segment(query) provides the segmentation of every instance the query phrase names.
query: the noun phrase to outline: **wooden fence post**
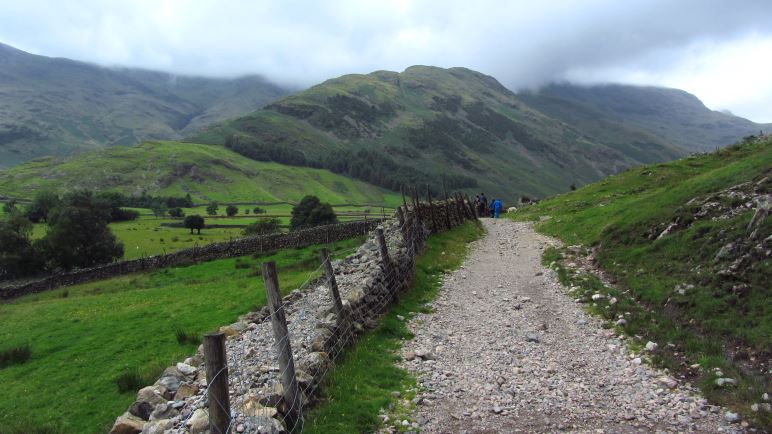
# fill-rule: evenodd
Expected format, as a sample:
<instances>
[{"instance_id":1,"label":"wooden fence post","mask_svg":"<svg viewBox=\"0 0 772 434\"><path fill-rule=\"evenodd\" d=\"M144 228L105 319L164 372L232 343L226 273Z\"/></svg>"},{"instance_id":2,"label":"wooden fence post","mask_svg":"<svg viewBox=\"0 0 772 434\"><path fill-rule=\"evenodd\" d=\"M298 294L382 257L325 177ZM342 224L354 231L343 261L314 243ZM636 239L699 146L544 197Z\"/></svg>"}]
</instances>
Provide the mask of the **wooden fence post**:
<instances>
[{"instance_id":1,"label":"wooden fence post","mask_svg":"<svg viewBox=\"0 0 772 434\"><path fill-rule=\"evenodd\" d=\"M437 234L438 230L438 229L435 212L435 208L433 203L429 184L427 184L427 195L429 207L430 216L432 224L432 232Z\"/></svg>"},{"instance_id":2,"label":"wooden fence post","mask_svg":"<svg viewBox=\"0 0 772 434\"><path fill-rule=\"evenodd\" d=\"M342 302L332 266L331 263L328 249L322 248L320 252L320 256L323 264L333 300L334 309L340 323L344 316Z\"/></svg>"},{"instance_id":3,"label":"wooden fence post","mask_svg":"<svg viewBox=\"0 0 772 434\"><path fill-rule=\"evenodd\" d=\"M443 187L445 203L446 211L449 211L450 211L450 203L448 194L446 184L445 178L443 176ZM452 225L450 213L446 212L445 215L445 221L447 229L451 229L453 225Z\"/></svg>"},{"instance_id":4,"label":"wooden fence post","mask_svg":"<svg viewBox=\"0 0 772 434\"><path fill-rule=\"evenodd\" d=\"M209 405L209 428L212 434L227 434L230 423L230 409L228 385L228 375L227 360L225 350L225 335L220 332L205 335L204 340L204 350L206 377L208 383L207 394Z\"/></svg>"},{"instance_id":5,"label":"wooden fence post","mask_svg":"<svg viewBox=\"0 0 772 434\"><path fill-rule=\"evenodd\" d=\"M275 339L282 379L284 412L288 430L293 432L302 427L299 423L302 416L301 401L295 375L295 370L285 312L283 308L275 262L271 261L262 264L262 270L271 316L271 320Z\"/></svg>"}]
</instances>

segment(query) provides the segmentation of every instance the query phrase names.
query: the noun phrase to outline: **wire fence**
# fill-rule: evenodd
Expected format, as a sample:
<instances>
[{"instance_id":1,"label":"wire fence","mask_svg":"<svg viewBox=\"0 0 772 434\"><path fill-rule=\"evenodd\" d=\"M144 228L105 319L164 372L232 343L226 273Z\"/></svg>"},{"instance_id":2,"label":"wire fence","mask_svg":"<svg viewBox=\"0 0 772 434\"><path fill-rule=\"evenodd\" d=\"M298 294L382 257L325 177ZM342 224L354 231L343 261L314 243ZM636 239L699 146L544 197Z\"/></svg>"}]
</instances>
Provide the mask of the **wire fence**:
<instances>
[{"instance_id":1,"label":"wire fence","mask_svg":"<svg viewBox=\"0 0 772 434\"><path fill-rule=\"evenodd\" d=\"M148 422L143 432L198 434L208 431L214 434L303 432L305 410L311 405L324 379L328 377L342 353L356 342L357 336L367 329L376 327L380 318L400 294L410 288L416 260L429 234L446 230L476 217L469 199L458 195L441 202L420 203L415 193L411 202L397 209L397 219L386 221L370 235L362 246L334 253L345 258L333 262L327 250L322 251L319 266L308 274L306 282L282 299L274 262L262 264L270 315L247 325L238 333L227 338L223 332L206 335L203 347L204 371L185 373L182 383L191 383L195 393L170 402L172 417Z\"/></svg>"}]
</instances>

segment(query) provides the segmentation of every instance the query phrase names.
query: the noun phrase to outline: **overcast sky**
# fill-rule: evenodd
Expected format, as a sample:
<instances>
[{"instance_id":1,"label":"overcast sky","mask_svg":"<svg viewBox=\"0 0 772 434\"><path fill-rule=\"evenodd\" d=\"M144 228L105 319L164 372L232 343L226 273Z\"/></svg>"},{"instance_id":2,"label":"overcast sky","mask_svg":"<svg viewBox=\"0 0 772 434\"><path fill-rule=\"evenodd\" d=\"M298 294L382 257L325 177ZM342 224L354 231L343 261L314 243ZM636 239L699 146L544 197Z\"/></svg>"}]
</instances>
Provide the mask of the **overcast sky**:
<instances>
[{"instance_id":1,"label":"overcast sky","mask_svg":"<svg viewBox=\"0 0 772 434\"><path fill-rule=\"evenodd\" d=\"M347 73L365 73L380 69L400 71L413 64L468 67L492 75L513 90L535 87L550 81L563 80L584 83L614 82L659 85L684 89L695 94L712 109L724 109L759 122L772 121L772 0L651 0L499 1L477 0L402 1L328 0L323 1L195 0L18 0L0 0L0 42L37 54L78 59L109 65L134 66L180 73L213 76L260 74L280 83L307 86Z\"/></svg>"}]
</instances>

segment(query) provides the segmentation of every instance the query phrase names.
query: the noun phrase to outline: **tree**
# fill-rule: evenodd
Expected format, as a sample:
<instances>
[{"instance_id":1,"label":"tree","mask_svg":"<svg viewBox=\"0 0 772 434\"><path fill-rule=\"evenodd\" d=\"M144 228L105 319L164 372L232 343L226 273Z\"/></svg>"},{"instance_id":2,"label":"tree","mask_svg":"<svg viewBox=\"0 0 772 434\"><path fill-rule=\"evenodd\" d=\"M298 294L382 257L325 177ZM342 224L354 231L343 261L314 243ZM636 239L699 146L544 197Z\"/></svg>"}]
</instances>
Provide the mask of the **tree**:
<instances>
[{"instance_id":1,"label":"tree","mask_svg":"<svg viewBox=\"0 0 772 434\"><path fill-rule=\"evenodd\" d=\"M211 216L217 215L217 214L219 207L217 202L212 202L207 206L206 210L207 214Z\"/></svg>"},{"instance_id":2,"label":"tree","mask_svg":"<svg viewBox=\"0 0 772 434\"><path fill-rule=\"evenodd\" d=\"M194 229L196 229L199 235L204 227L204 218L198 215L190 215L185 218L184 223L184 227L190 229L190 233L192 234Z\"/></svg>"},{"instance_id":3,"label":"tree","mask_svg":"<svg viewBox=\"0 0 772 434\"><path fill-rule=\"evenodd\" d=\"M28 219L34 223L41 222L39 221L47 222L48 214L59 205L61 201L59 196L53 191L44 190L37 193L34 198L32 203L27 208L25 213Z\"/></svg>"},{"instance_id":4,"label":"tree","mask_svg":"<svg viewBox=\"0 0 772 434\"><path fill-rule=\"evenodd\" d=\"M281 223L278 218L269 218L265 219L261 219L249 225L244 229L243 233L246 235L262 235L279 232Z\"/></svg>"},{"instance_id":5,"label":"tree","mask_svg":"<svg viewBox=\"0 0 772 434\"><path fill-rule=\"evenodd\" d=\"M250 211L248 208L244 210L244 214L247 215L251 212Z\"/></svg>"},{"instance_id":6,"label":"tree","mask_svg":"<svg viewBox=\"0 0 772 434\"><path fill-rule=\"evenodd\" d=\"M290 229L293 230L322 225L336 223L337 218L330 204L320 202L319 197L308 195L303 198L298 204L293 207L290 225Z\"/></svg>"},{"instance_id":7,"label":"tree","mask_svg":"<svg viewBox=\"0 0 772 434\"><path fill-rule=\"evenodd\" d=\"M155 217L163 217L167 212L167 207L166 205L163 201L157 200L150 203L150 208L153 213Z\"/></svg>"},{"instance_id":8,"label":"tree","mask_svg":"<svg viewBox=\"0 0 772 434\"><path fill-rule=\"evenodd\" d=\"M33 224L19 212L12 212L0 220L0 279L21 277L36 273L44 267L41 258L37 253L30 239Z\"/></svg>"},{"instance_id":9,"label":"tree","mask_svg":"<svg viewBox=\"0 0 772 434\"><path fill-rule=\"evenodd\" d=\"M185 215L184 211L181 208L177 207L178 208L173 208L169 210L168 209L168 213L171 217L178 218L184 217Z\"/></svg>"},{"instance_id":10,"label":"tree","mask_svg":"<svg viewBox=\"0 0 772 434\"><path fill-rule=\"evenodd\" d=\"M253 209L253 213L256 214L261 214L266 213L266 210L260 207L256 207Z\"/></svg>"},{"instance_id":11,"label":"tree","mask_svg":"<svg viewBox=\"0 0 772 434\"><path fill-rule=\"evenodd\" d=\"M49 268L61 268L69 270L75 267L85 268L104 263L110 262L123 256L124 251L123 246L110 231L107 225L110 218L110 211L88 191L77 191L64 196L61 205L50 213L48 219L49 228L47 234L35 244L46 258Z\"/></svg>"},{"instance_id":12,"label":"tree","mask_svg":"<svg viewBox=\"0 0 772 434\"><path fill-rule=\"evenodd\" d=\"M575 183L572 183L570 186L570 190L573 191L575 191L577 188Z\"/></svg>"},{"instance_id":13,"label":"tree","mask_svg":"<svg viewBox=\"0 0 772 434\"><path fill-rule=\"evenodd\" d=\"M231 217L235 216L238 212L238 208L236 206L232 205L228 205L226 208L226 215L230 217Z\"/></svg>"}]
</instances>

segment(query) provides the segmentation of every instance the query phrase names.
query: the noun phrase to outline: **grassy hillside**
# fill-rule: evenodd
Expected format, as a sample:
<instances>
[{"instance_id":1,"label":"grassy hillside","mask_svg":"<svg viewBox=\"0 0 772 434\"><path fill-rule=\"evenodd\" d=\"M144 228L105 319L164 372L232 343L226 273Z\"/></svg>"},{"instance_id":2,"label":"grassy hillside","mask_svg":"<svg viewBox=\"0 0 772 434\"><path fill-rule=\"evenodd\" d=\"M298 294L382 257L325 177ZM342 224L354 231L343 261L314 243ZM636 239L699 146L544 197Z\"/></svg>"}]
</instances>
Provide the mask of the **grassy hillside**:
<instances>
[{"instance_id":1,"label":"grassy hillside","mask_svg":"<svg viewBox=\"0 0 772 434\"><path fill-rule=\"evenodd\" d=\"M646 86L611 85L582 86L567 84L554 84L532 93L522 93L517 96L531 106L550 116L572 125L586 134L605 143L615 144L619 146L651 143L674 144L691 151L712 151L717 147L723 147L751 134L758 134L760 130L769 130L772 125L758 124L743 118L708 109L697 97L681 90Z\"/></svg>"},{"instance_id":2,"label":"grassy hillside","mask_svg":"<svg viewBox=\"0 0 772 434\"><path fill-rule=\"evenodd\" d=\"M578 244L594 247L598 265L613 276L616 285L608 287L589 277L571 274L569 269L561 268L561 275L567 282L579 288L577 296L583 298L597 292L615 295L621 301L613 306L601 301L593 305L598 312L615 322L620 314L627 322L619 326L629 334L660 343L654 359L675 372L698 383L709 398L719 403L733 405L748 417L769 428L772 421L768 412L752 413L750 406L761 401L761 394L769 390L769 361L772 354L772 306L769 302L769 280L772 275L771 245L772 219L767 218L749 232L748 227L757 207L757 200L767 200L772 189L772 140L768 137L729 147L714 153L630 170L573 192L547 200L517 213L515 218L539 220L538 229L563 240L567 245ZM568 257L567 262L583 262L580 248L550 253L548 261ZM738 379L738 386L719 386L714 381L721 376Z\"/></svg>"},{"instance_id":3,"label":"grassy hillside","mask_svg":"<svg viewBox=\"0 0 772 434\"><path fill-rule=\"evenodd\" d=\"M271 255L220 260L191 266L120 277L51 291L0 304L0 351L29 344L32 356L26 362L0 368L0 382L6 392L0 398L0 432L14 434L41 432L51 434L106 433L113 422L136 398L136 390L120 393L115 379L138 370L146 385L153 384L164 368L194 354L197 344L178 342L174 332L179 329L199 338L205 333L232 322L241 314L262 307L267 297L259 271L261 261L277 260L281 290L286 293L300 286L317 270L320 245L302 249L291 249ZM360 238L327 245L337 257L344 256L361 243ZM51 430L41 430L42 426L52 426Z\"/></svg>"},{"instance_id":4,"label":"grassy hillside","mask_svg":"<svg viewBox=\"0 0 772 434\"><path fill-rule=\"evenodd\" d=\"M446 69L414 65L401 73L380 71L365 75L348 75L328 81L278 101L252 114L211 127L192 137L190 141L225 145L251 158L325 168L394 189L403 184L432 184L439 192L441 176L445 176L451 188L465 189L470 192L482 190L512 200L522 194L542 196L567 190L572 183L585 184L635 164L676 158L682 151L657 142L639 144L633 147L613 146L590 139L580 131L530 108L493 78L464 68Z\"/></svg>"},{"instance_id":5,"label":"grassy hillside","mask_svg":"<svg viewBox=\"0 0 772 434\"><path fill-rule=\"evenodd\" d=\"M12 166L43 155L68 155L74 152L110 145L132 145L146 140L175 139L193 132L210 123L250 112L289 92L256 76L233 79L214 79L180 76L144 70L107 68L77 61L33 55L0 43L0 168Z\"/></svg>"},{"instance_id":6,"label":"grassy hillside","mask_svg":"<svg viewBox=\"0 0 772 434\"><path fill-rule=\"evenodd\" d=\"M117 191L132 195L142 194L183 196L189 192L196 203L214 200L222 202L298 202L304 195L314 194L324 201L336 204L356 203L361 204L394 204L400 200L395 193L319 169L286 166L277 163L256 161L219 146L172 142L151 142L131 147L113 147L65 158L46 157L0 172L0 196L31 198L38 189L50 189L64 191L80 188Z\"/></svg>"}]
</instances>

